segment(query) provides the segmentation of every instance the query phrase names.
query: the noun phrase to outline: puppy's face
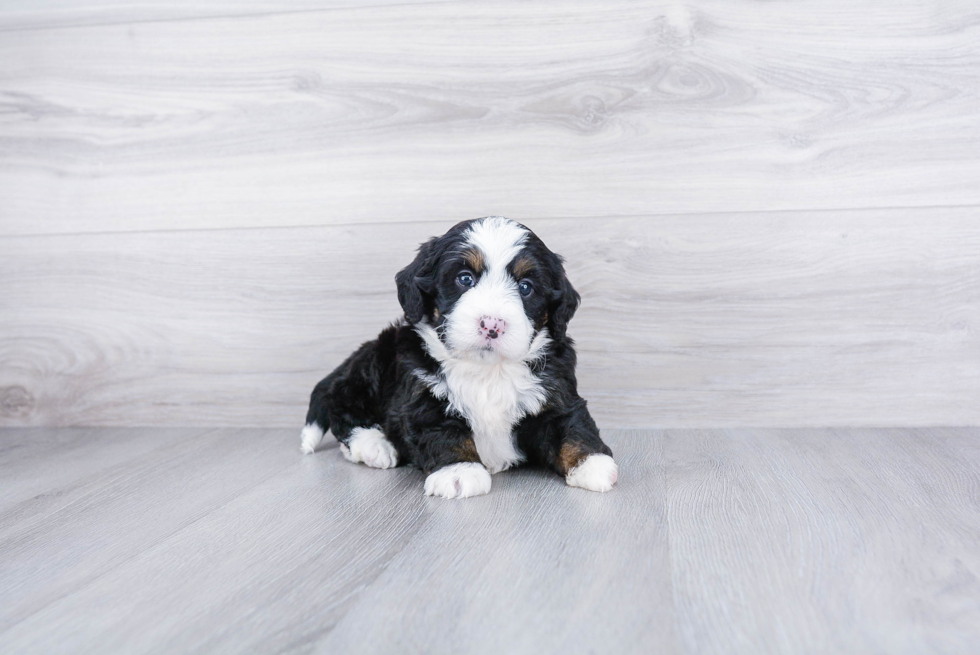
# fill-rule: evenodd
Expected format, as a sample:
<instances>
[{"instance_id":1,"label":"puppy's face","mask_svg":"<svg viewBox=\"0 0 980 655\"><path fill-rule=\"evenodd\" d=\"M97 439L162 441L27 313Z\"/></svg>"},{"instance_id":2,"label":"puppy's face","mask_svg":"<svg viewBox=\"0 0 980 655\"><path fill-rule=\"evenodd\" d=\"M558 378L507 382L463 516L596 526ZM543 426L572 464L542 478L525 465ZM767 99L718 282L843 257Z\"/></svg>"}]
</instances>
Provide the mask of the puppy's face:
<instances>
[{"instance_id":1,"label":"puppy's face","mask_svg":"<svg viewBox=\"0 0 980 655\"><path fill-rule=\"evenodd\" d=\"M421 247L415 261L396 275L400 301L410 323L424 321L433 326L450 352L492 358L521 359L527 355L534 337L546 329L552 339L565 339L565 329L579 302L579 297L565 276L560 257L551 252L532 232L520 224L501 217L488 217L458 224L443 236L432 239Z\"/></svg>"}]
</instances>

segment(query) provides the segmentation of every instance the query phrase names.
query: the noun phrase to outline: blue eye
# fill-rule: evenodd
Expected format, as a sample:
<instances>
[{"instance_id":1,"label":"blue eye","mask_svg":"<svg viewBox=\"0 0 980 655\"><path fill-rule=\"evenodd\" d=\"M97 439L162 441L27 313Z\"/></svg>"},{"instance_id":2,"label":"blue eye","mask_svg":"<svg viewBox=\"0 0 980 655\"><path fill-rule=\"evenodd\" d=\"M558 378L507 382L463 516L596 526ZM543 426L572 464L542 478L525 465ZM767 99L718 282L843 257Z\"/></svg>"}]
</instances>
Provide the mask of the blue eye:
<instances>
[{"instance_id":1,"label":"blue eye","mask_svg":"<svg viewBox=\"0 0 980 655\"><path fill-rule=\"evenodd\" d=\"M465 271L459 273L456 279L457 283L465 287L472 287L475 283L475 279L472 273Z\"/></svg>"},{"instance_id":2,"label":"blue eye","mask_svg":"<svg viewBox=\"0 0 980 655\"><path fill-rule=\"evenodd\" d=\"M519 291L522 296L525 297L529 296L533 290L533 286L531 282L527 280L522 280L519 284Z\"/></svg>"}]
</instances>

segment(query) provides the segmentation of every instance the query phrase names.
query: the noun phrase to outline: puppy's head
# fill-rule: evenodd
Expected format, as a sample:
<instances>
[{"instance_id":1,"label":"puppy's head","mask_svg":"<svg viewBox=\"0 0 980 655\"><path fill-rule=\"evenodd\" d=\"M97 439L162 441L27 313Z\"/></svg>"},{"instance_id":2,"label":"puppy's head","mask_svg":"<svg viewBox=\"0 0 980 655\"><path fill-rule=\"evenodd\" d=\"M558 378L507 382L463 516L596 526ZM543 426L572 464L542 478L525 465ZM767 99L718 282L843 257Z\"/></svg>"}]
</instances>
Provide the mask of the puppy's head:
<instances>
[{"instance_id":1,"label":"puppy's head","mask_svg":"<svg viewBox=\"0 0 980 655\"><path fill-rule=\"evenodd\" d=\"M457 354L495 355L506 359L521 359L527 355L534 337L544 329L553 340L564 341L566 328L581 299L566 277L560 257L548 249L540 239L524 226L503 217L492 216L457 224L444 235L430 240L422 245L415 260L396 275L399 300L411 324L423 322L433 326L450 352Z\"/></svg>"}]
</instances>

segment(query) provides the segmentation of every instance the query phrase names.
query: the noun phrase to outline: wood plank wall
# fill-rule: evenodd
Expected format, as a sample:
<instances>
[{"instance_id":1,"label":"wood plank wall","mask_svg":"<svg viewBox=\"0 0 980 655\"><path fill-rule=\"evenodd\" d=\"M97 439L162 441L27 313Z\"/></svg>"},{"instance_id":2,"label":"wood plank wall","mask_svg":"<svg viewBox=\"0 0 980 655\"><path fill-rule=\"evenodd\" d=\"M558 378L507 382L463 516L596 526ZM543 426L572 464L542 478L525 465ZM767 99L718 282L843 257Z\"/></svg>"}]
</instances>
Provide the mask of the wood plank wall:
<instances>
[{"instance_id":1,"label":"wood plank wall","mask_svg":"<svg viewBox=\"0 0 980 655\"><path fill-rule=\"evenodd\" d=\"M980 423L980 5L970 1L806 2L319 2L312 0L183 3L106 2L86 7L60 0L0 5L0 425L299 425L311 386L353 348L399 314L392 279L420 241L463 219L498 213L523 221L563 255L585 302L569 331L580 343L580 385L602 427L665 426L959 425Z\"/></svg>"}]
</instances>

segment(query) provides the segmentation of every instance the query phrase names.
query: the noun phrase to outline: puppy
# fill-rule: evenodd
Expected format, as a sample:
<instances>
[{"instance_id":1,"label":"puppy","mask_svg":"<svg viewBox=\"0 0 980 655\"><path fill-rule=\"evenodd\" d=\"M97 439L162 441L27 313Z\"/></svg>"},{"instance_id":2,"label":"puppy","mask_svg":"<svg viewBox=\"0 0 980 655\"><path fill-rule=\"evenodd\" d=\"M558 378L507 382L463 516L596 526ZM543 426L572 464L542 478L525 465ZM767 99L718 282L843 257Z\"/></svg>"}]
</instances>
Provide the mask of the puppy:
<instances>
[{"instance_id":1,"label":"puppy","mask_svg":"<svg viewBox=\"0 0 980 655\"><path fill-rule=\"evenodd\" d=\"M396 275L397 293L405 317L381 332L377 339L365 343L314 388L301 441L302 452L312 453L328 428L341 443L340 450L349 461L383 469L410 462L426 473L425 494L458 499L490 492L491 475L522 463L544 466L563 476L568 484L601 493L613 489L619 470L576 388L574 344L565 331L581 299L563 272L562 260L526 227L503 217L493 216L459 223L442 236L422 244L414 261Z\"/></svg>"}]
</instances>

